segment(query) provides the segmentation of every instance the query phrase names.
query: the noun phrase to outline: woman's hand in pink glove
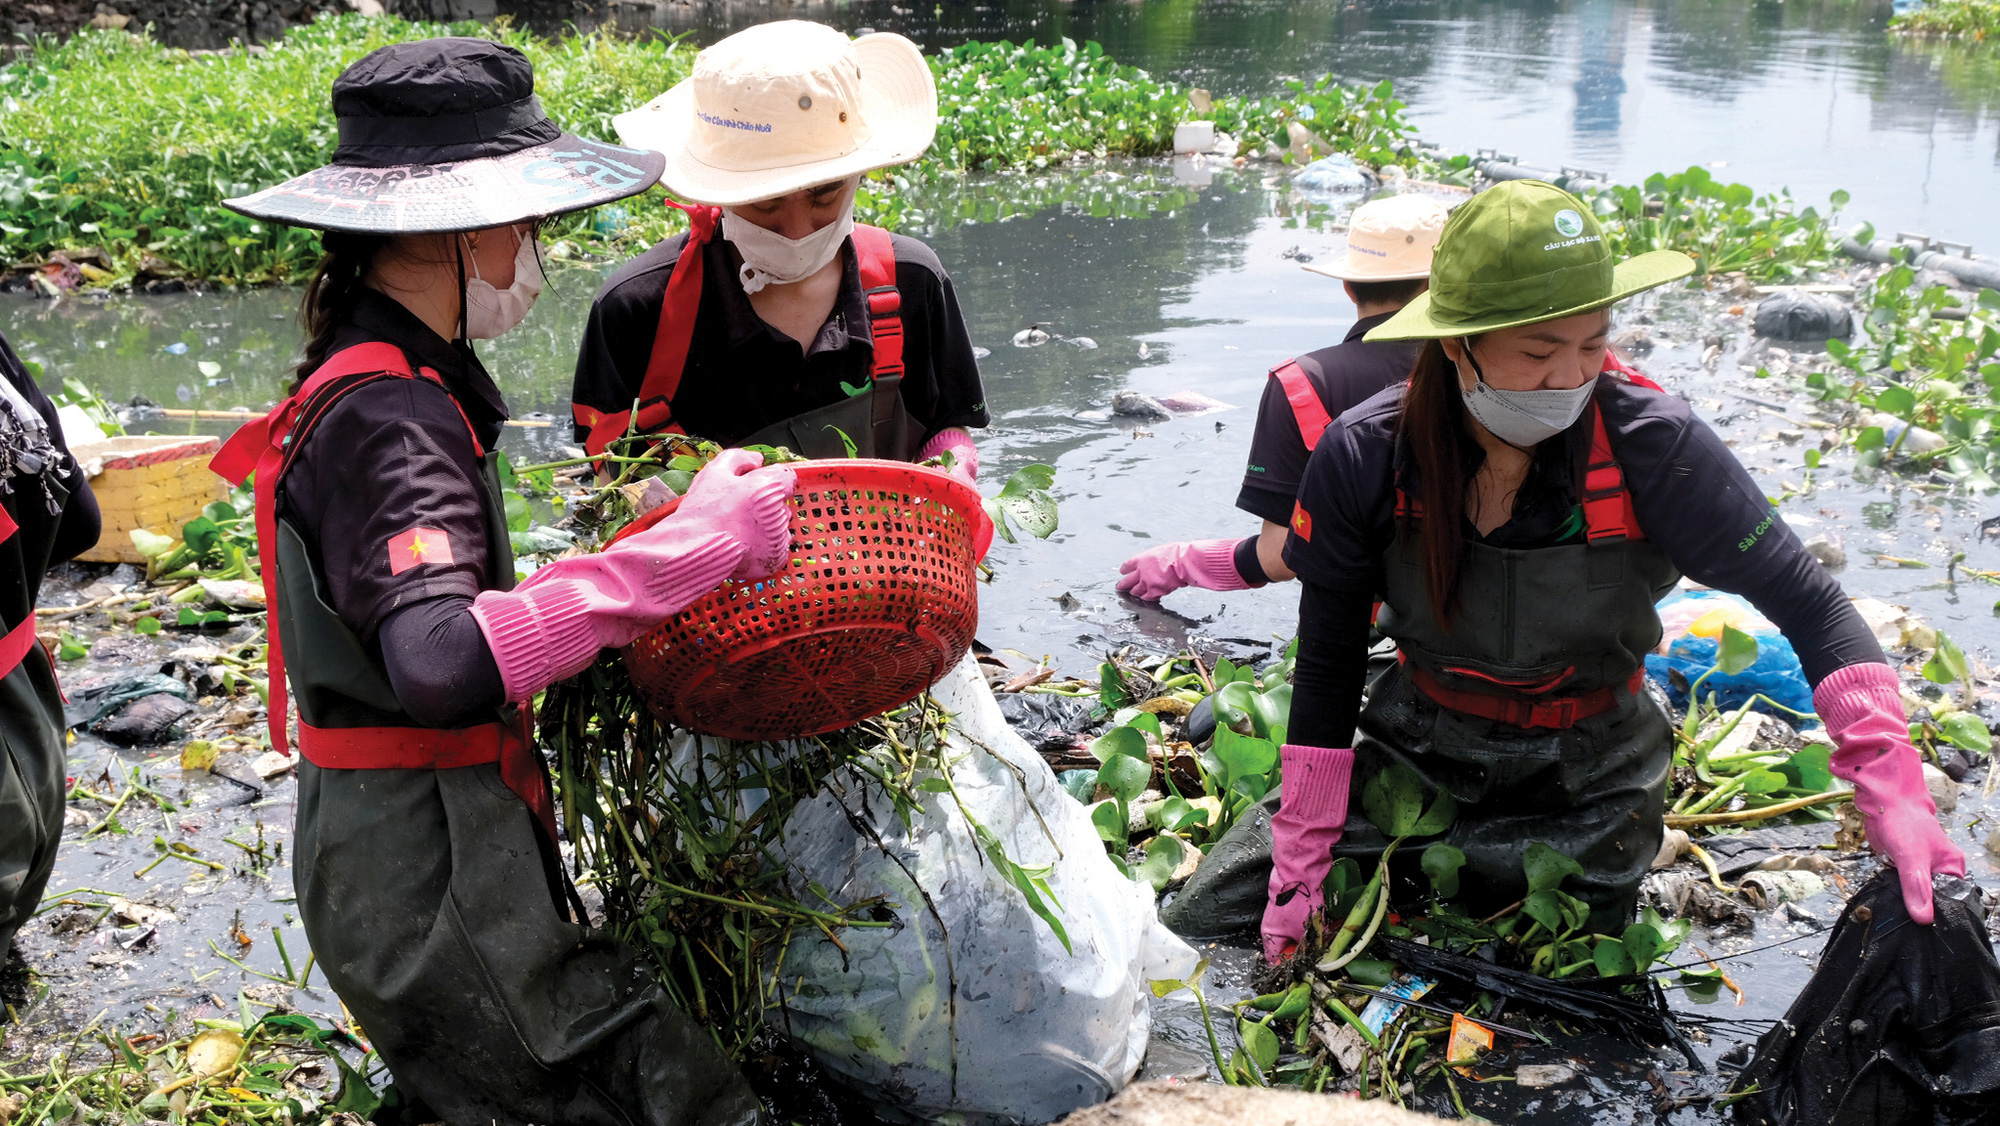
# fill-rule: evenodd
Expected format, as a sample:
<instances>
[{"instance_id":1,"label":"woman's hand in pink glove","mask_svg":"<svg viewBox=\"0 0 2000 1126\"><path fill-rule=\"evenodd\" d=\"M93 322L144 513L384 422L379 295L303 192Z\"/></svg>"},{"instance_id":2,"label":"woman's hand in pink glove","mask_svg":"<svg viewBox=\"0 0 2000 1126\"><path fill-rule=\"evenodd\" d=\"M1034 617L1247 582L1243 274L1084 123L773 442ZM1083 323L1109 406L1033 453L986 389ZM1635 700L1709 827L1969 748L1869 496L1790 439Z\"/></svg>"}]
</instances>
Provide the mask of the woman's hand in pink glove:
<instances>
[{"instance_id":1,"label":"woman's hand in pink glove","mask_svg":"<svg viewBox=\"0 0 2000 1126\"><path fill-rule=\"evenodd\" d=\"M1265 959L1274 964L1283 960L1303 937L1307 923L1321 905L1323 884L1332 866L1331 848L1343 837L1354 756L1352 750L1286 744L1281 751L1281 805L1272 819L1273 867L1268 887L1269 896L1261 927Z\"/></svg>"},{"instance_id":2,"label":"woman's hand in pink glove","mask_svg":"<svg viewBox=\"0 0 2000 1126\"><path fill-rule=\"evenodd\" d=\"M968 484L976 486L979 461L977 448L969 432L963 428L951 427L940 432L928 440L920 450L917 460L925 461L948 451L953 455L953 465L947 472Z\"/></svg>"},{"instance_id":3,"label":"woman's hand in pink glove","mask_svg":"<svg viewBox=\"0 0 2000 1126\"><path fill-rule=\"evenodd\" d=\"M1906 906L1914 922L1929 925L1934 918L1932 877L1937 873L1965 877L1966 858L1939 827L1936 808L1924 779L1921 757L1908 740L1908 725L1896 672L1884 664L1869 662L1842 667L1819 684L1814 691L1815 706L1838 747L1830 760L1833 774L1854 783L1856 808L1862 813L1870 845L1897 867Z\"/></svg>"},{"instance_id":4,"label":"woman's hand in pink glove","mask_svg":"<svg viewBox=\"0 0 2000 1126\"><path fill-rule=\"evenodd\" d=\"M1217 591L1247 590L1254 585L1244 579L1234 563L1240 540L1215 539L1165 544L1140 553L1121 564L1117 589L1144 600L1156 601L1186 585Z\"/></svg>"},{"instance_id":5,"label":"woman's hand in pink glove","mask_svg":"<svg viewBox=\"0 0 2000 1126\"><path fill-rule=\"evenodd\" d=\"M790 468L779 466L762 468L762 455L748 450L726 449L697 474L677 510L653 528L635 534L611 548L640 547L649 535L664 534L671 528L703 527L721 532L745 549L742 561L728 576L736 580L751 580L767 577L786 565L790 546L791 498L796 490L796 476Z\"/></svg>"}]
</instances>

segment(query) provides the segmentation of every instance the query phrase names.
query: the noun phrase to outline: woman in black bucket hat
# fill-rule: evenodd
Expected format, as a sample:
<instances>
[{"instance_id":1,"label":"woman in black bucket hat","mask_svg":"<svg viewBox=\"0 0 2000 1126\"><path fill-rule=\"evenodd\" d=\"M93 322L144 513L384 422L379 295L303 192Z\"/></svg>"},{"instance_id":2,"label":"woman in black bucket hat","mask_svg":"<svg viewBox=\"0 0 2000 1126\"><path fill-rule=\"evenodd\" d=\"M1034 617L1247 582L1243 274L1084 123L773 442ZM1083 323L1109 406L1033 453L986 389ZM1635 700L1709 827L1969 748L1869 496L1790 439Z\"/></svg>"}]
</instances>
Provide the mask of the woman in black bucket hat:
<instances>
[{"instance_id":1,"label":"woman in black bucket hat","mask_svg":"<svg viewBox=\"0 0 2000 1126\"><path fill-rule=\"evenodd\" d=\"M516 588L494 449L508 408L469 345L518 324L542 286L534 229L543 218L637 194L659 178L660 157L565 134L541 112L528 62L517 50L477 38L443 38L380 48L348 68L332 87L341 143L331 165L228 204L246 215L323 229L324 258L304 297L305 355L292 396L229 441L214 466L234 482L256 474L259 548L271 615L271 740L286 748L286 663L300 710L295 886L307 934L328 978L404 1091L450 1124L730 1124L755 1121L758 1102L706 1033L666 1000L635 950L590 928L560 865L550 791L527 704L547 684L587 667L603 647L622 646L726 579L764 577L784 562L792 475L734 450L703 473L674 517L610 550L550 564Z\"/></svg>"}]
</instances>

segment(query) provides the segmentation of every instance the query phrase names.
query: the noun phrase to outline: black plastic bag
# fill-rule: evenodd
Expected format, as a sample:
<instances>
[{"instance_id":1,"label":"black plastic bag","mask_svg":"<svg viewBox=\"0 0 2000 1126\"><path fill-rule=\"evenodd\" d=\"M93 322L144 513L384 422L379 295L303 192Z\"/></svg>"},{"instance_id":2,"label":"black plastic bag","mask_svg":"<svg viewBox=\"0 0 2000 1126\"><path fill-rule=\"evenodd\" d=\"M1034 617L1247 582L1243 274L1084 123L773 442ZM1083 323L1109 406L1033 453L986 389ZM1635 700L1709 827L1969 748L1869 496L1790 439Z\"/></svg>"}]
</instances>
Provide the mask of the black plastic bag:
<instances>
[{"instance_id":1,"label":"black plastic bag","mask_svg":"<svg viewBox=\"0 0 2000 1126\"><path fill-rule=\"evenodd\" d=\"M1895 870L1885 867L1850 902L1826 946L1818 969L1782 1021L1763 1036L1735 1090L1754 1090L1737 1104L1738 1121L1765 1126L1957 1126L2000 1121L2000 972L1985 925L1979 889L1968 881L1946 876L1935 879L1935 923L1927 928L1910 921Z\"/></svg>"}]
</instances>

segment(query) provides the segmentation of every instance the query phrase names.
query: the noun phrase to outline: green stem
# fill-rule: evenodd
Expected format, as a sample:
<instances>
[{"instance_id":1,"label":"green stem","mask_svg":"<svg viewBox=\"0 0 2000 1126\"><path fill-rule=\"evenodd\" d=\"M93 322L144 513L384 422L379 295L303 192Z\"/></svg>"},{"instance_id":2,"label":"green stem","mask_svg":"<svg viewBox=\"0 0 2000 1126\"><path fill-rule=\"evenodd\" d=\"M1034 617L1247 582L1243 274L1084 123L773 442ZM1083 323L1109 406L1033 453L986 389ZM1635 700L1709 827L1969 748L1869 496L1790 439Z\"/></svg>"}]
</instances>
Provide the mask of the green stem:
<instances>
[{"instance_id":1,"label":"green stem","mask_svg":"<svg viewBox=\"0 0 2000 1126\"><path fill-rule=\"evenodd\" d=\"M514 467L516 476L530 473L591 464L600 462L624 464L628 463L649 464L665 464L658 459L647 457L633 457L607 454L596 457L583 457Z\"/></svg>"},{"instance_id":2,"label":"green stem","mask_svg":"<svg viewBox=\"0 0 2000 1126\"><path fill-rule=\"evenodd\" d=\"M1329 994L1324 1000L1329 1009L1357 1032L1369 1046L1377 1051L1381 1051L1382 1047L1379 1037L1367 1027L1353 1011L1335 996Z\"/></svg>"}]
</instances>

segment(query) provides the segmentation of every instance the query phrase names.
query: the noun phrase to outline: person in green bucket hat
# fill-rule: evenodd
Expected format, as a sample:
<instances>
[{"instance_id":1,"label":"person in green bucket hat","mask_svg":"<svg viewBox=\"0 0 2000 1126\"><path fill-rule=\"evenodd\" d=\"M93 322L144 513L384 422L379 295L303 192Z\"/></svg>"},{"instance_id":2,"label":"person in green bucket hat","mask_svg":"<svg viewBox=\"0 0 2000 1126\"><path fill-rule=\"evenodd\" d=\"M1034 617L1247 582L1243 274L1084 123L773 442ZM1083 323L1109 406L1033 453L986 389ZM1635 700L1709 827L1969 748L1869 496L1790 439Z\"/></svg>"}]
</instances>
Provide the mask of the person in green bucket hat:
<instances>
[{"instance_id":1,"label":"person in green bucket hat","mask_svg":"<svg viewBox=\"0 0 2000 1126\"><path fill-rule=\"evenodd\" d=\"M1689 258L1666 250L1616 262L1588 205L1546 182L1500 184L1462 205L1447 222L1434 258L1431 288L1367 337L1425 341L1409 380L1344 413L1325 433L1308 463L1283 556L1302 581L1297 668L1279 805L1269 822L1273 862L1262 920L1266 957L1278 961L1301 937L1335 858L1349 855L1371 868L1389 841L1347 798L1395 763L1457 799L1456 819L1443 833L1406 842L1394 857L1414 869L1433 838L1464 852L1460 899L1482 916L1521 901L1529 890L1522 863L1530 844L1542 841L1578 865L1561 887L1590 907L1589 930L1618 934L1634 917L1639 882L1659 850L1673 742L1667 713L1645 689L1643 658L1663 637L1655 602L1684 576L1746 598L1793 641L1836 749L1832 772L1853 782L1872 846L1896 864L1913 918L1930 923L1932 874L1965 874L1965 857L1942 833L1908 734L1896 677L1858 612L1715 433L1679 400L1623 366L1606 349L1614 302L1691 274ZM1362 691L1371 609L1381 632L1396 643L1399 658Z\"/></svg>"}]
</instances>

